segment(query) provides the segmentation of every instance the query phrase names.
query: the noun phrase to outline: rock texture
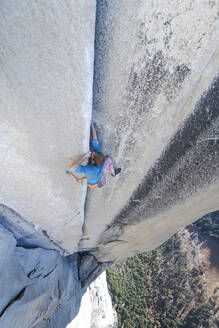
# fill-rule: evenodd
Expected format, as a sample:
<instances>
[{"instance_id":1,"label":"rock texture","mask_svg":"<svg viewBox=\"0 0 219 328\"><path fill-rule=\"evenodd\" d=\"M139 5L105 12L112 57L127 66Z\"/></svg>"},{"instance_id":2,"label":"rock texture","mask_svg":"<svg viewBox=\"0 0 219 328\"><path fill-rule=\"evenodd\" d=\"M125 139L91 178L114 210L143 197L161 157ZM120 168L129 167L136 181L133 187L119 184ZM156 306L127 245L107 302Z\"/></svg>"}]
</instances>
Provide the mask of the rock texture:
<instances>
[{"instance_id":1,"label":"rock texture","mask_svg":"<svg viewBox=\"0 0 219 328\"><path fill-rule=\"evenodd\" d=\"M66 328L117 328L117 316L116 312L113 308L111 298L109 294L107 284L106 278L106 274L104 271L89 287L86 292L82 298L80 310L78 314L75 318Z\"/></svg>"},{"instance_id":2,"label":"rock texture","mask_svg":"<svg viewBox=\"0 0 219 328\"><path fill-rule=\"evenodd\" d=\"M25 328L23 324L25 315L28 328L63 327L78 311L81 290L76 275L76 257L63 259L59 253L67 255L80 251L81 255L90 254L81 260L79 271L82 285L87 286L110 263L156 247L179 229L207 213L217 209L219 201L219 175L216 157L218 142L218 81L216 74L218 66L217 23L216 1L199 0L165 1L85 0L49 1L9 0L0 2L0 63L1 67L0 86L0 203L2 231L2 246L1 269L3 273L8 266L9 275L3 275L0 324ZM87 151L89 146L89 129L92 107L94 118L103 151L114 158L116 166L122 167L121 175L113 179L100 191L89 190L84 216L84 206L86 194L86 183L78 184L64 173L66 168L74 157ZM75 300L75 306L68 308L71 297ZM14 286L9 285L9 281L16 281Z\"/></svg>"},{"instance_id":3,"label":"rock texture","mask_svg":"<svg viewBox=\"0 0 219 328\"><path fill-rule=\"evenodd\" d=\"M83 211L86 191L86 185L78 185L64 173L72 158L87 151L89 146L89 128L91 113L93 76L95 12L96 6L95 0L87 0L49 1L9 0L0 2L0 28L1 32L0 49L0 64L1 68L0 85L0 150L1 158L0 181L0 202L13 209L24 218L46 230L51 239L59 244L69 253L76 251L82 228L84 215Z\"/></svg>"},{"instance_id":4,"label":"rock texture","mask_svg":"<svg viewBox=\"0 0 219 328\"><path fill-rule=\"evenodd\" d=\"M117 166L122 167L121 175L111 181L100 193L89 191L84 234L80 248L89 249L97 248L91 252L101 261L117 261L147 249L153 249L168 238L176 231L205 214L218 208L219 171L216 162L216 148L218 144L218 132L219 128L217 104L218 100L218 81L216 77L218 58L216 36L217 21L216 2L183 0L178 5L171 1L161 1L155 5L153 1L104 1L98 1L97 10L95 50L94 99L94 114L103 150L107 154L111 154Z\"/></svg>"},{"instance_id":5,"label":"rock texture","mask_svg":"<svg viewBox=\"0 0 219 328\"><path fill-rule=\"evenodd\" d=\"M101 263L103 262L98 262L96 259L93 255L82 255L80 252L79 257L79 278L81 282L82 287L85 288L89 286L101 273L107 269L107 267L113 264L112 262L107 262Z\"/></svg>"},{"instance_id":6,"label":"rock texture","mask_svg":"<svg viewBox=\"0 0 219 328\"><path fill-rule=\"evenodd\" d=\"M140 0L136 2L99 0L96 5L95 1L68 1L64 3L39 1L34 4L25 0L17 3L13 0L1 3L1 34L0 53L2 70L0 96L1 100L0 147L2 161L0 173L1 184L0 202L14 210L27 220L42 228L52 240L68 253L77 251L80 239L80 250L91 250L100 262L118 260L149 248L154 248L178 229L207 212L215 210L217 205L218 172L215 168L216 136L218 128L216 105L216 85L215 74L217 66L216 21L216 3L203 0L198 4L194 1L183 0L178 7L171 1L160 2L154 6L153 2ZM103 151L112 155L116 164L122 167L122 173L99 193L90 190L86 210L86 222L82 233L86 184L78 185L64 172L72 156L85 152L88 148L93 87L94 116ZM94 44L94 27L95 31L95 69L93 78Z\"/></svg>"},{"instance_id":7,"label":"rock texture","mask_svg":"<svg viewBox=\"0 0 219 328\"><path fill-rule=\"evenodd\" d=\"M15 328L28 328L32 327L39 328L50 328L54 327L65 328L67 324L78 313L80 305L81 297L84 291L78 279L77 255L73 255L68 257L62 257L57 250L46 249L39 246L36 242L25 246L21 246L12 233L0 224L0 251L1 255L0 260L0 296L0 327Z\"/></svg>"}]
</instances>

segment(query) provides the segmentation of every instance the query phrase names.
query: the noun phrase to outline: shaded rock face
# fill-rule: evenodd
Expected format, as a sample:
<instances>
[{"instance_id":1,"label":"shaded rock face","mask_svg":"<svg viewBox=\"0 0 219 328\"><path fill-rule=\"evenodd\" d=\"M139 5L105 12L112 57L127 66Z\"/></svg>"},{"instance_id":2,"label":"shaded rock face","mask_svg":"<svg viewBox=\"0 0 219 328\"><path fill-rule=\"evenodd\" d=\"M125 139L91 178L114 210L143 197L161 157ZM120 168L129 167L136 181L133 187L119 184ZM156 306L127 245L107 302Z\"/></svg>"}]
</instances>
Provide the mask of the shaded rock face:
<instances>
[{"instance_id":1,"label":"shaded rock face","mask_svg":"<svg viewBox=\"0 0 219 328\"><path fill-rule=\"evenodd\" d=\"M92 255L87 255L79 254L79 278L81 282L82 287L85 288L89 286L99 275L107 269L107 267L113 264L113 262L108 262L102 263L97 261L95 257Z\"/></svg>"},{"instance_id":2,"label":"shaded rock face","mask_svg":"<svg viewBox=\"0 0 219 328\"><path fill-rule=\"evenodd\" d=\"M73 325L77 327L78 320L83 327L83 322L81 315L77 316L79 310L81 306L81 299L83 309L89 305L91 309L90 316L86 321L87 327L90 327L92 321L97 328L95 315L105 328L110 317L110 323L114 322L113 314L107 313L107 304L112 301L107 293L106 277L104 276L102 285L100 278L87 293L90 293L89 300L83 295L86 291L86 288L112 263L101 263L97 261L93 255L85 254L75 254L65 257L59 255L65 252L52 242L51 242L45 232L26 221L14 211L4 205L0 205L0 292L0 327L37 328L50 328L54 327L65 328L67 324L75 318ZM99 302L101 305L101 309L97 310ZM107 301L104 299L107 295Z\"/></svg>"},{"instance_id":3,"label":"shaded rock face","mask_svg":"<svg viewBox=\"0 0 219 328\"><path fill-rule=\"evenodd\" d=\"M16 327L28 328L33 327L37 328L50 327L66 327L67 323L75 317L79 310L81 298L84 292L78 279L77 255L73 255L68 257L62 257L57 250L48 249L40 247L41 241L37 244L36 236L32 244L21 245L12 233L0 224L0 251L1 255L0 260L0 288L1 292L0 303L0 326L9 328ZM44 243L46 239L44 236Z\"/></svg>"},{"instance_id":4,"label":"shaded rock face","mask_svg":"<svg viewBox=\"0 0 219 328\"><path fill-rule=\"evenodd\" d=\"M219 125L218 112L217 106L218 102L219 79L215 79L207 92L201 98L197 104L193 113L184 123L155 164L148 172L136 190L135 190L128 203L108 226L102 237L104 243L110 240L109 234L113 235L117 238L121 235L129 225L137 224L149 218L158 216L179 202L185 202L189 196L199 192L203 187L212 185L218 181L219 170L217 164L218 159L216 151L218 144L216 137Z\"/></svg>"},{"instance_id":5,"label":"shaded rock face","mask_svg":"<svg viewBox=\"0 0 219 328\"><path fill-rule=\"evenodd\" d=\"M157 3L155 7L152 2L138 1L134 3L125 1L105 1L97 2L97 11L95 45L94 94L94 115L103 151L107 154L111 154L117 166L122 167L122 173L116 178L111 180L101 193L89 191L84 232L81 248L96 248L92 253L101 261L117 261L147 249L153 249L168 238L176 231L206 213L217 209L219 201L218 197L219 175L216 159L219 126L217 105L218 101L218 80L216 74L218 53L215 41L216 33L216 11L215 2L208 3L201 1L198 6L193 2L185 0L178 5L170 1Z\"/></svg>"}]
</instances>

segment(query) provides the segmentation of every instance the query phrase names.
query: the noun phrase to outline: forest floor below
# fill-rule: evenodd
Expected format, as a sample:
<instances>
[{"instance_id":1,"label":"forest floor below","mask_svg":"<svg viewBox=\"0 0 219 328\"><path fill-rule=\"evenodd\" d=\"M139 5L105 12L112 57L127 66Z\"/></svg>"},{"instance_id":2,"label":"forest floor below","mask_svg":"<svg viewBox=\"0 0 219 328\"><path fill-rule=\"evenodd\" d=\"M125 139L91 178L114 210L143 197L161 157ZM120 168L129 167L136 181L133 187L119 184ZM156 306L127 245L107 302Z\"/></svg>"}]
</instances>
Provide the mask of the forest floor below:
<instances>
[{"instance_id":1,"label":"forest floor below","mask_svg":"<svg viewBox=\"0 0 219 328\"><path fill-rule=\"evenodd\" d=\"M108 283L113 303L117 312L118 318L118 328L170 328L174 327L193 328L199 328L203 327L208 328L216 327L218 323L219 285L219 273L218 258L219 240L218 235L219 227L218 216L211 217L207 216L196 223L189 226L173 236L165 243L155 250L138 255L110 268L107 273Z\"/></svg>"}]
</instances>

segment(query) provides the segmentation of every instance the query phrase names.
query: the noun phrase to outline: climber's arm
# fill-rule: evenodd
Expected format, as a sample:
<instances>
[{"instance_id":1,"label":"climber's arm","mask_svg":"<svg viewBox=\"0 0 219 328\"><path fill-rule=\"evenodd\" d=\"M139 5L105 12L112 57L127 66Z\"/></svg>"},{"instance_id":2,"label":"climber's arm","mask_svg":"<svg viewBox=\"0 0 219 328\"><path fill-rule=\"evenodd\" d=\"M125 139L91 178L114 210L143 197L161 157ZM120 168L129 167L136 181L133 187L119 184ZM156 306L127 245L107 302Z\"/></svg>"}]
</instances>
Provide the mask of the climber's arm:
<instances>
[{"instance_id":1,"label":"climber's arm","mask_svg":"<svg viewBox=\"0 0 219 328\"><path fill-rule=\"evenodd\" d=\"M94 127L92 120L91 123L91 138L92 150L95 152L101 152L100 145L99 146L99 141L97 140L97 136L96 131Z\"/></svg>"},{"instance_id":2,"label":"climber's arm","mask_svg":"<svg viewBox=\"0 0 219 328\"><path fill-rule=\"evenodd\" d=\"M90 157L91 156L91 152L90 151L86 153L77 160L72 163L69 168L69 171L75 171L78 167L85 159Z\"/></svg>"},{"instance_id":3,"label":"climber's arm","mask_svg":"<svg viewBox=\"0 0 219 328\"><path fill-rule=\"evenodd\" d=\"M95 130L93 122L91 120L91 133L92 139L97 139L97 137L96 130Z\"/></svg>"}]
</instances>

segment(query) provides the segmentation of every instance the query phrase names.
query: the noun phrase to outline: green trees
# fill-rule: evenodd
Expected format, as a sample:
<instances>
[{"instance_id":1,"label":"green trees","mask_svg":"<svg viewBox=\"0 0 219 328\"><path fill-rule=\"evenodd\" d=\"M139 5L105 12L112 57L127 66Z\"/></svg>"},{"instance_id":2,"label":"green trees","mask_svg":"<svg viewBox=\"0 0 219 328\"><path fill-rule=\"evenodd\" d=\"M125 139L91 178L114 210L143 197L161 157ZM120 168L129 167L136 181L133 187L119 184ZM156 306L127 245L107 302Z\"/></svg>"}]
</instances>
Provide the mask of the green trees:
<instances>
[{"instance_id":1,"label":"green trees","mask_svg":"<svg viewBox=\"0 0 219 328\"><path fill-rule=\"evenodd\" d=\"M188 315L185 321L184 326L186 328L195 328L199 326L197 325L202 325L202 327L209 327L209 320L212 314L212 311L213 309L211 305L207 303L203 303L205 304L200 304L200 306L196 309L191 310Z\"/></svg>"},{"instance_id":2,"label":"green trees","mask_svg":"<svg viewBox=\"0 0 219 328\"><path fill-rule=\"evenodd\" d=\"M126 263L112 267L108 271L107 276L113 301L116 307L119 323L119 327L123 327L139 328L143 327L154 328L165 327L164 325L168 323L168 327L177 327L178 322L177 319L178 307L182 306L179 300L176 307L173 305L175 301L180 299L181 289L186 278L185 263L185 256L180 256L180 239L176 234L169 242L153 252L141 254L132 258L127 259ZM173 265L176 261L178 265L176 269L180 272L177 275ZM180 278L181 284L177 287L176 281Z\"/></svg>"},{"instance_id":3,"label":"green trees","mask_svg":"<svg viewBox=\"0 0 219 328\"><path fill-rule=\"evenodd\" d=\"M176 233L170 240L157 249L151 252L143 253L132 258L128 258L126 262L112 267L107 271L107 277L109 288L118 316L118 328L194 328L210 328L209 320L212 314L212 308L210 304L206 302L206 298L202 282L202 270L200 266L194 267L190 267L186 247L182 243L182 236ZM215 238L219 238L219 210L217 216L207 216L195 225L195 229Z\"/></svg>"},{"instance_id":4,"label":"green trees","mask_svg":"<svg viewBox=\"0 0 219 328\"><path fill-rule=\"evenodd\" d=\"M219 241L219 211L216 211L216 212L209 214L196 221L195 225L198 231L202 233L202 235L206 237L210 237L216 240L217 241Z\"/></svg>"}]
</instances>

